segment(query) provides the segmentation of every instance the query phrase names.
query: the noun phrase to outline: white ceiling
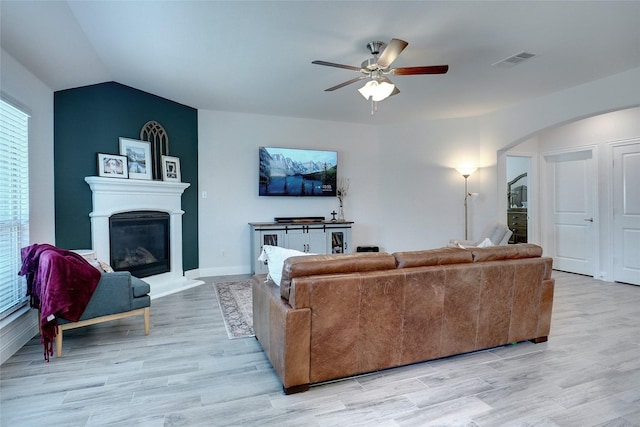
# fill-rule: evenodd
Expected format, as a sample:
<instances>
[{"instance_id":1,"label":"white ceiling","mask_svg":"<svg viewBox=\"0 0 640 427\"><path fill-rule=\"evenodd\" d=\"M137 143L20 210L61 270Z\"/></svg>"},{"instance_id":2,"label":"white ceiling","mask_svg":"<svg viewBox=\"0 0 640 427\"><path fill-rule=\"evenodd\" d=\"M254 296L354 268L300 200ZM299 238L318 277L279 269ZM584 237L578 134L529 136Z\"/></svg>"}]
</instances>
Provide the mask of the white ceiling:
<instances>
[{"instance_id":1,"label":"white ceiling","mask_svg":"<svg viewBox=\"0 0 640 427\"><path fill-rule=\"evenodd\" d=\"M467 1L60 1L4 1L0 1L2 47L55 91L108 81L114 81L200 109L205 109L320 119L324 120L382 124L479 115L640 66L640 1ZM310 64L317 59L357 66L370 56L365 44L373 40L388 41L392 38L404 39L410 43L393 65L397 67L448 64L451 70L443 75L390 76L402 92L378 104L378 112L371 117L371 105L357 91L363 81L329 93L323 90L359 75L354 71ZM510 68L490 65L523 50L537 55L533 59Z\"/></svg>"}]
</instances>

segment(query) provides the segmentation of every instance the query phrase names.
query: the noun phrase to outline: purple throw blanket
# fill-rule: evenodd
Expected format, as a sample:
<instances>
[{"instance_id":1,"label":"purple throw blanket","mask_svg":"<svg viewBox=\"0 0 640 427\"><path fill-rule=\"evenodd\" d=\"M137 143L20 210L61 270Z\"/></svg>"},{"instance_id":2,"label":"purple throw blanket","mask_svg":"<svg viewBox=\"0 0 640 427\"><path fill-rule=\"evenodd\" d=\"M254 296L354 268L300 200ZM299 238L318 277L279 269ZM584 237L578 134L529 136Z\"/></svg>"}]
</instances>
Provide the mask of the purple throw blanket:
<instances>
[{"instance_id":1,"label":"purple throw blanket","mask_svg":"<svg viewBox=\"0 0 640 427\"><path fill-rule=\"evenodd\" d=\"M96 288L101 276L100 272L86 261L81 255L46 244L35 244L21 249L22 267L18 275L26 275L27 283L27 294L30 298L30 304L32 308L38 308L40 317L41 341L44 346L45 359L49 362L49 356L53 354L53 341L57 335L58 317L74 322L79 320Z\"/></svg>"}]
</instances>

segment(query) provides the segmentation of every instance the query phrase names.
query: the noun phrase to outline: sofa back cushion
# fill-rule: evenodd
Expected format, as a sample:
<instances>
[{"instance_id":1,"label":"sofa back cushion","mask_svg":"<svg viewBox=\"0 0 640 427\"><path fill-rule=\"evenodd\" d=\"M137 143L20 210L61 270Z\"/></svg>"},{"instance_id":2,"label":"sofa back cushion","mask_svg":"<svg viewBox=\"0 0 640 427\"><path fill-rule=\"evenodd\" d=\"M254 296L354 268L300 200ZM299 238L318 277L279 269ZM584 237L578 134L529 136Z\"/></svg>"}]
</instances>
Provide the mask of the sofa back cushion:
<instances>
[{"instance_id":1,"label":"sofa back cushion","mask_svg":"<svg viewBox=\"0 0 640 427\"><path fill-rule=\"evenodd\" d=\"M452 247L418 251L397 252L393 254L398 268L405 268L452 264L469 263L473 263L473 258L471 250Z\"/></svg>"},{"instance_id":2,"label":"sofa back cushion","mask_svg":"<svg viewBox=\"0 0 640 427\"><path fill-rule=\"evenodd\" d=\"M351 273L396 269L395 257L387 253L371 253L334 254L322 255L298 256L291 257L285 260L282 271L281 285L281 295L285 300L289 301L291 283L292 279L297 277Z\"/></svg>"},{"instance_id":3,"label":"sofa back cushion","mask_svg":"<svg viewBox=\"0 0 640 427\"><path fill-rule=\"evenodd\" d=\"M503 260L531 258L542 256L542 248L534 244L518 244L514 245L464 248L449 247L436 249L417 251L397 252L393 254L396 260L396 264L398 268L424 267L439 265L459 264Z\"/></svg>"},{"instance_id":4,"label":"sofa back cushion","mask_svg":"<svg viewBox=\"0 0 640 427\"><path fill-rule=\"evenodd\" d=\"M502 260L517 259L541 257L543 252L542 247L534 244L514 244L516 245L495 246L483 248L473 248L469 249L473 256L473 262L480 262Z\"/></svg>"}]
</instances>

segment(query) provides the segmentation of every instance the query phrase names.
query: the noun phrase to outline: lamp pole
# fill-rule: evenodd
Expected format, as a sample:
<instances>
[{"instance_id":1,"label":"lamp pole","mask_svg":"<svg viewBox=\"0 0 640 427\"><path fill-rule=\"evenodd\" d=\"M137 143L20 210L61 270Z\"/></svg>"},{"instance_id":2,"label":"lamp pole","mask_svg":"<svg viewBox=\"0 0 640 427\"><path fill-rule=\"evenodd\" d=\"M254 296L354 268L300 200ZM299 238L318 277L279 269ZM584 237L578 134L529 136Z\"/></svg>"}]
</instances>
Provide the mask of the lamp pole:
<instances>
[{"instance_id":1,"label":"lamp pole","mask_svg":"<svg viewBox=\"0 0 640 427\"><path fill-rule=\"evenodd\" d=\"M468 241L468 199L469 195L468 188L468 178L471 174L464 174L463 176L465 180L465 187L464 208L464 218L465 226L464 239Z\"/></svg>"},{"instance_id":2,"label":"lamp pole","mask_svg":"<svg viewBox=\"0 0 640 427\"><path fill-rule=\"evenodd\" d=\"M465 184L464 211L465 216L464 220L465 224L465 228L464 239L468 241L468 198L472 195L468 191L468 180L469 176L475 172L477 168L476 167L464 165L456 168L457 171L465 178Z\"/></svg>"}]
</instances>

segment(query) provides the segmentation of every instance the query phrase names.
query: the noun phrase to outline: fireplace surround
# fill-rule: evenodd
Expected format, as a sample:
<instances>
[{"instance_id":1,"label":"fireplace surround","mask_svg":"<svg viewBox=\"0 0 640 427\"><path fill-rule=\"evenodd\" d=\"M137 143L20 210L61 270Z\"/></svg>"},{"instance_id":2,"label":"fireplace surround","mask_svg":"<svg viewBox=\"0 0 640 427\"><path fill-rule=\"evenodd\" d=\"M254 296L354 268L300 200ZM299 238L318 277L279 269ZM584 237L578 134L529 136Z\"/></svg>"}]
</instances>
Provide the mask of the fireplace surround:
<instances>
[{"instance_id":1,"label":"fireplace surround","mask_svg":"<svg viewBox=\"0 0 640 427\"><path fill-rule=\"evenodd\" d=\"M93 210L90 214L91 224L92 246L97 258L111 264L109 222L113 215L126 212L145 211L152 211L163 212L169 215L169 263L170 271L145 277L144 280L151 285L151 297L155 298L205 283L198 280L189 279L184 276L182 257L182 216L184 212L181 207L181 197L185 189L189 187L190 183L155 181L149 180L117 179L102 177L91 176L84 179L92 190Z\"/></svg>"}]
</instances>

